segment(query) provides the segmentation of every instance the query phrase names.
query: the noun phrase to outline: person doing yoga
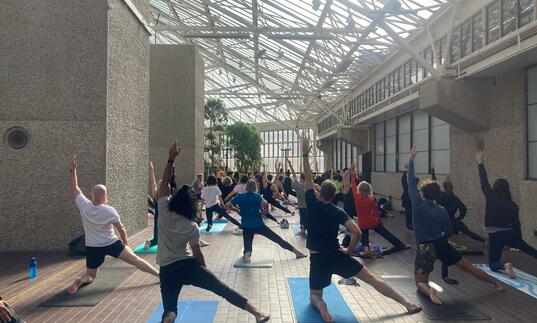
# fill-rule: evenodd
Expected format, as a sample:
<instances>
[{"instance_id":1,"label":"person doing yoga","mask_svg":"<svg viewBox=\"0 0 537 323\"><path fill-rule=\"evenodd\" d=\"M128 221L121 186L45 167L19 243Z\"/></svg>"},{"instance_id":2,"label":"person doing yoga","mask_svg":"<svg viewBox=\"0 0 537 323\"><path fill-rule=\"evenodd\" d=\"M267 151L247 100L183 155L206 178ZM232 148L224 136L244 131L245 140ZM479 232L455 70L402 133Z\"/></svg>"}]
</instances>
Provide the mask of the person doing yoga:
<instances>
[{"instance_id":1,"label":"person doing yoga","mask_svg":"<svg viewBox=\"0 0 537 323\"><path fill-rule=\"evenodd\" d=\"M229 215L227 213L222 206L225 205L221 192L217 184L218 183L216 177L210 174L207 179L207 186L203 189L201 193L201 197L206 205L206 216L207 224L206 231L208 232L211 230L213 222L213 213L216 212L220 217L224 217L234 224L240 228L241 224L235 219Z\"/></svg>"},{"instance_id":2,"label":"person doing yoga","mask_svg":"<svg viewBox=\"0 0 537 323\"><path fill-rule=\"evenodd\" d=\"M408 313L415 313L421 311L421 306L411 302L399 294L381 278L373 273L365 267L351 255L360 239L361 232L355 221L349 218L345 211L332 204L336 189L334 183L328 179L321 184L319 200L315 195L309 158L309 154L312 147L308 139L302 140L303 166L305 178L304 182L307 210L307 225L308 229L307 246L310 251L310 269L309 273L310 299L313 306L319 311L322 318L325 322L334 322L323 299L323 289L331 284L332 275L336 274L346 279L356 277L369 284L382 294L396 301L405 307ZM348 248L340 248L338 240L339 224L346 226L353 234Z\"/></svg>"},{"instance_id":3,"label":"person doing yoga","mask_svg":"<svg viewBox=\"0 0 537 323\"><path fill-rule=\"evenodd\" d=\"M79 210L85 234L86 256L86 270L84 274L73 282L67 289L68 294L75 294L81 286L89 284L93 282L97 275L98 269L104 262L107 255L117 258L143 271L158 277L159 275L158 271L146 261L135 255L128 245L127 233L120 219L118 212L112 207L108 205L107 194L107 188L103 185L94 185L91 191L91 200L85 197L78 185L77 171L78 163L76 155L71 159L70 166L70 182L72 195ZM114 228L119 232L121 239L116 236Z\"/></svg>"},{"instance_id":4,"label":"person doing yoga","mask_svg":"<svg viewBox=\"0 0 537 323\"><path fill-rule=\"evenodd\" d=\"M160 213L159 226L159 245L156 260L160 267L160 287L163 306L162 323L173 323L177 315L177 302L183 285L191 285L208 290L222 297L232 304L251 313L255 318L257 322L265 322L269 320L270 316L259 311L244 297L218 279L214 274L207 269L205 259L200 247L200 234L198 226L194 221L196 216L194 195L195 193L189 186L185 185L178 190L176 194L170 197L170 179L172 166L181 149L174 140L170 146L168 158L159 188L158 199Z\"/></svg>"},{"instance_id":5,"label":"person doing yoga","mask_svg":"<svg viewBox=\"0 0 537 323\"><path fill-rule=\"evenodd\" d=\"M266 170L264 168L262 183L260 189L260 193L267 202L271 205L279 209L288 214L295 215L289 209L281 205L274 197L274 192L279 192L277 187L272 181L272 175L267 174Z\"/></svg>"},{"instance_id":6,"label":"person doing yoga","mask_svg":"<svg viewBox=\"0 0 537 323\"><path fill-rule=\"evenodd\" d=\"M262 212L267 215L268 213L269 204L256 192L256 182L253 180L248 180L245 188L245 192L234 197L225 205L228 209L234 206L238 206L240 209L240 213L243 231L244 251L244 263L251 263L252 246L254 235L257 234L261 235L278 244L284 249L288 250L294 253L297 259L307 257L303 253L299 251L265 225L262 218Z\"/></svg>"},{"instance_id":7,"label":"person doing yoga","mask_svg":"<svg viewBox=\"0 0 537 323\"><path fill-rule=\"evenodd\" d=\"M297 201L297 207L299 210L299 218L301 234L305 236L307 229L307 225L306 221L307 217L305 197L304 182L305 178L303 173L300 174L300 180L299 180L290 160L286 159L291 172L293 178L292 185L292 189L294 190Z\"/></svg>"},{"instance_id":8,"label":"person doing yoga","mask_svg":"<svg viewBox=\"0 0 537 323\"><path fill-rule=\"evenodd\" d=\"M437 181L427 180L421 185L422 198L416 186L414 168L414 160L417 154L415 145L411 148L408 165L408 191L412 206L412 221L415 234L416 251L415 266L415 283L419 292L429 297L434 304L442 304L442 301L433 288L429 287L429 275L433 271L435 260L439 259L448 266L455 265L465 272L470 274L476 278L493 286L498 292L502 292L504 289L500 282L490 276L483 271L475 267L454 248L449 243L447 239L453 232L451 222L445 208L434 202L440 198L440 186Z\"/></svg>"}]
</instances>

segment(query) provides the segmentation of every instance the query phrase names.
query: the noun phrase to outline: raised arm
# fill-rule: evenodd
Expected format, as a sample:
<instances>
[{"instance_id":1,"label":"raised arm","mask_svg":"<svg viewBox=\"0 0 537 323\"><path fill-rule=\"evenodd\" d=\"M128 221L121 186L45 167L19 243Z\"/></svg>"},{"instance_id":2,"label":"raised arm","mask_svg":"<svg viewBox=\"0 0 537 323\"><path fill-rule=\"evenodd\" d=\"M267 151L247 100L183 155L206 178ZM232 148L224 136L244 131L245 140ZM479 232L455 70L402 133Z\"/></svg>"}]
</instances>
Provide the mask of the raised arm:
<instances>
[{"instance_id":1,"label":"raised arm","mask_svg":"<svg viewBox=\"0 0 537 323\"><path fill-rule=\"evenodd\" d=\"M170 183L172 176L172 171L173 165L175 158L180 154L181 148L177 146L177 141L173 140L169 147L169 153L167 162L162 176L162 180L159 189L158 194L158 198L164 197L168 197L170 194Z\"/></svg>"},{"instance_id":2,"label":"raised arm","mask_svg":"<svg viewBox=\"0 0 537 323\"><path fill-rule=\"evenodd\" d=\"M486 196L487 195L493 192L492 191L488 178L487 173L484 165L485 155L483 151L478 151L476 154L476 159L478 164L480 181L482 190Z\"/></svg>"},{"instance_id":3,"label":"raised arm","mask_svg":"<svg viewBox=\"0 0 537 323\"><path fill-rule=\"evenodd\" d=\"M414 169L414 160L417 154L416 148L415 144L411 149L410 154L408 165L407 179L408 187L408 191L411 201L413 207L416 207L421 200L421 198L417 186Z\"/></svg>"},{"instance_id":4,"label":"raised arm","mask_svg":"<svg viewBox=\"0 0 537 323\"><path fill-rule=\"evenodd\" d=\"M74 155L71 160L70 165L70 180L72 196L75 198L82 194L82 193L78 185L77 172L77 160L76 155Z\"/></svg>"},{"instance_id":5,"label":"raised arm","mask_svg":"<svg viewBox=\"0 0 537 323\"><path fill-rule=\"evenodd\" d=\"M157 199L158 197L157 195L158 189L156 180L155 175L153 163L150 160L149 162L149 166L150 184L150 194L153 199Z\"/></svg>"},{"instance_id":6,"label":"raised arm","mask_svg":"<svg viewBox=\"0 0 537 323\"><path fill-rule=\"evenodd\" d=\"M345 172L343 176L342 187L342 192L343 194L347 194L349 190L350 186L350 182L351 172L354 166L354 164L353 164L350 169Z\"/></svg>"},{"instance_id":7,"label":"raised arm","mask_svg":"<svg viewBox=\"0 0 537 323\"><path fill-rule=\"evenodd\" d=\"M309 161L309 154L312 148L312 146L309 141L308 138L304 137L302 141L302 149L303 165L305 181L304 182L304 187L305 191L310 190L308 189L313 189L313 180L311 168Z\"/></svg>"},{"instance_id":8,"label":"raised arm","mask_svg":"<svg viewBox=\"0 0 537 323\"><path fill-rule=\"evenodd\" d=\"M286 159L288 165L290 169L294 180L298 179L297 178L296 173L294 169L290 160L288 159Z\"/></svg>"}]
</instances>

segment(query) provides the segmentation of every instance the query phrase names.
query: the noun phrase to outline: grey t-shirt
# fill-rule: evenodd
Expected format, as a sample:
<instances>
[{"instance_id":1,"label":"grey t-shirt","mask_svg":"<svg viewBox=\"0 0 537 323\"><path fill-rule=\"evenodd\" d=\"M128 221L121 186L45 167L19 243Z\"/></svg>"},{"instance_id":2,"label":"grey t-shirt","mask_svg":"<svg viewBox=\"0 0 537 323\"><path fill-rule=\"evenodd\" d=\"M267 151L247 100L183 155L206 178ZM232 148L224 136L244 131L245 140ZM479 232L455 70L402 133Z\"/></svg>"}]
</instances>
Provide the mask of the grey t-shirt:
<instances>
[{"instance_id":1,"label":"grey t-shirt","mask_svg":"<svg viewBox=\"0 0 537 323\"><path fill-rule=\"evenodd\" d=\"M293 189L295 190L297 199L297 207L300 208L306 208L304 184L297 180L294 180L293 183Z\"/></svg>"},{"instance_id":2,"label":"grey t-shirt","mask_svg":"<svg viewBox=\"0 0 537 323\"><path fill-rule=\"evenodd\" d=\"M192 253L188 245L198 245L200 237L199 229L196 223L191 221L182 215L174 213L169 211L169 207L170 197L163 197L158 200L159 217L158 220L158 250L156 258L156 262L161 266L166 266L180 260L192 258Z\"/></svg>"}]
</instances>

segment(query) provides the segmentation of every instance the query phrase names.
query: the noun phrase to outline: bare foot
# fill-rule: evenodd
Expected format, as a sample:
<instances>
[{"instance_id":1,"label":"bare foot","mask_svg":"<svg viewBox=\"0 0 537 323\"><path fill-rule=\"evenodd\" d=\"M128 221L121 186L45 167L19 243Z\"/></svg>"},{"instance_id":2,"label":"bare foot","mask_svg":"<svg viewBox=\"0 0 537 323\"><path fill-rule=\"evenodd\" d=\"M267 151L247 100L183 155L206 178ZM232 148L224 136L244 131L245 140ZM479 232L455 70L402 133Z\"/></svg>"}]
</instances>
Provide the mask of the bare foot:
<instances>
[{"instance_id":1,"label":"bare foot","mask_svg":"<svg viewBox=\"0 0 537 323\"><path fill-rule=\"evenodd\" d=\"M405 307L407 311L408 314L414 314L419 312L422 310L422 306L420 304L416 304L412 303L409 302Z\"/></svg>"},{"instance_id":2,"label":"bare foot","mask_svg":"<svg viewBox=\"0 0 537 323\"><path fill-rule=\"evenodd\" d=\"M82 283L81 279L76 279L67 289L67 293L71 295L75 294L78 290L80 287Z\"/></svg>"},{"instance_id":3,"label":"bare foot","mask_svg":"<svg viewBox=\"0 0 537 323\"><path fill-rule=\"evenodd\" d=\"M442 301L437 294L436 290L432 288L429 288L429 297L433 303L438 305L442 304Z\"/></svg>"},{"instance_id":4,"label":"bare foot","mask_svg":"<svg viewBox=\"0 0 537 323\"><path fill-rule=\"evenodd\" d=\"M270 318L270 314L266 314L260 313L259 316L256 316L256 323L258 323L267 322Z\"/></svg>"},{"instance_id":5,"label":"bare foot","mask_svg":"<svg viewBox=\"0 0 537 323\"><path fill-rule=\"evenodd\" d=\"M514 279L516 278L516 274L513 267L512 263L506 263L505 265L505 269L509 278Z\"/></svg>"},{"instance_id":6,"label":"bare foot","mask_svg":"<svg viewBox=\"0 0 537 323\"><path fill-rule=\"evenodd\" d=\"M144 250L148 250L150 248L151 242L148 240L147 240L144 245Z\"/></svg>"},{"instance_id":7,"label":"bare foot","mask_svg":"<svg viewBox=\"0 0 537 323\"><path fill-rule=\"evenodd\" d=\"M332 323L334 322L332 317L328 311L328 310L327 306L325 302L322 302L319 309L321 316L324 322L328 323Z\"/></svg>"},{"instance_id":8,"label":"bare foot","mask_svg":"<svg viewBox=\"0 0 537 323\"><path fill-rule=\"evenodd\" d=\"M251 263L251 258L246 256L242 257L244 258L244 263Z\"/></svg>"},{"instance_id":9,"label":"bare foot","mask_svg":"<svg viewBox=\"0 0 537 323\"><path fill-rule=\"evenodd\" d=\"M203 247L210 246L210 243L206 242L207 241L200 240L200 247Z\"/></svg>"}]
</instances>

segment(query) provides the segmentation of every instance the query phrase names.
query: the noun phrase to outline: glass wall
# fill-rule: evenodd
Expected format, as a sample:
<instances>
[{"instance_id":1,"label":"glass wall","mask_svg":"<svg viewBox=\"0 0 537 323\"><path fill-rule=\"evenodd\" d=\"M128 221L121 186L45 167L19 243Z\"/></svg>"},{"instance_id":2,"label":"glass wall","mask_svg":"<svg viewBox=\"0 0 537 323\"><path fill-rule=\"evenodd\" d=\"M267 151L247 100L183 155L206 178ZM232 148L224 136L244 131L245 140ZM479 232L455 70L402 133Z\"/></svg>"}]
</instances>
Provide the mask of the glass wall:
<instances>
[{"instance_id":1,"label":"glass wall","mask_svg":"<svg viewBox=\"0 0 537 323\"><path fill-rule=\"evenodd\" d=\"M532 179L537 179L537 66L527 69L527 121L528 151L528 177Z\"/></svg>"},{"instance_id":2,"label":"glass wall","mask_svg":"<svg viewBox=\"0 0 537 323\"><path fill-rule=\"evenodd\" d=\"M374 149L375 163L375 171L380 172L399 172L404 170L404 165L408 159L410 147L415 143L418 153L415 160L415 172L421 174L429 174L432 167L434 167L437 174L449 174L450 170L449 151L449 124L446 123L421 111L416 111L375 124L375 145Z\"/></svg>"},{"instance_id":3,"label":"glass wall","mask_svg":"<svg viewBox=\"0 0 537 323\"><path fill-rule=\"evenodd\" d=\"M356 163L359 172L361 169L361 156L358 156L358 150L356 146L352 145L341 139L334 138L331 139L332 149L332 159L329 165L327 163L326 167L332 168L336 170L342 170L346 168L350 168L353 163Z\"/></svg>"},{"instance_id":4,"label":"glass wall","mask_svg":"<svg viewBox=\"0 0 537 323\"><path fill-rule=\"evenodd\" d=\"M287 171L288 167L284 162L287 157L291 162L296 172L302 172L302 165L300 141L303 136L308 136L309 138L313 138L313 129L299 129L298 131L290 130L277 130L260 132L263 143L261 149L261 153L264 165L266 163L267 171L272 173L276 171L276 162L284 163L284 167ZM324 159L323 152L317 148L317 164L320 171L324 171ZM315 167L313 163L311 167Z\"/></svg>"}]
</instances>

